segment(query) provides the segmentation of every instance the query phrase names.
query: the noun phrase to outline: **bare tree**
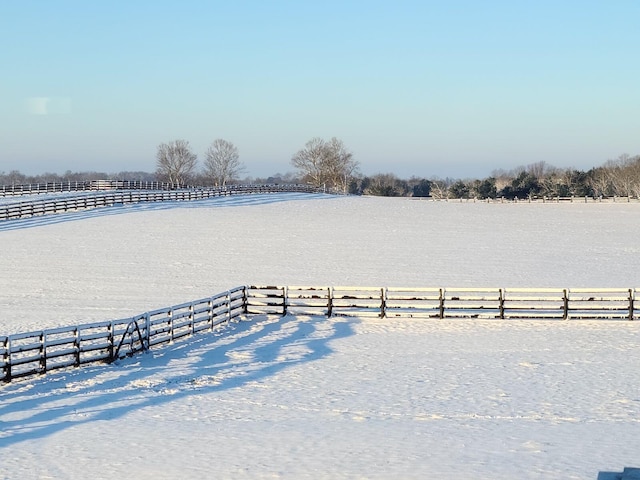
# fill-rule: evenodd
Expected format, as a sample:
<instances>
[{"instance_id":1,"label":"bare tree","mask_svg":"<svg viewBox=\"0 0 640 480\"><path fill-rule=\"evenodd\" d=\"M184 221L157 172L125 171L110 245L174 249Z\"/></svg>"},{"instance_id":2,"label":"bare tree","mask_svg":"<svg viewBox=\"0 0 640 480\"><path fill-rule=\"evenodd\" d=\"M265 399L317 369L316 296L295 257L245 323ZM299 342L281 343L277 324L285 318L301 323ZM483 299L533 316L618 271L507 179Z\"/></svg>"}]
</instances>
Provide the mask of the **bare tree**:
<instances>
[{"instance_id":1,"label":"bare tree","mask_svg":"<svg viewBox=\"0 0 640 480\"><path fill-rule=\"evenodd\" d=\"M347 150L342 141L334 137L329 141L316 137L306 143L304 148L296 153L292 158L291 162L304 176L306 180L318 187L327 186L347 192L350 180L357 174L358 162L353 160L353 154Z\"/></svg>"},{"instance_id":2,"label":"bare tree","mask_svg":"<svg viewBox=\"0 0 640 480\"><path fill-rule=\"evenodd\" d=\"M334 187L340 189L345 193L347 193L350 181L358 172L358 162L353 160L353 154L347 150L342 141L334 137L327 143L329 162L328 160L330 182Z\"/></svg>"},{"instance_id":3,"label":"bare tree","mask_svg":"<svg viewBox=\"0 0 640 480\"><path fill-rule=\"evenodd\" d=\"M447 180L443 180L438 178L433 178L429 181L431 181L431 188L430 192L432 197L438 199L443 199L448 198L448 191L450 184Z\"/></svg>"},{"instance_id":4,"label":"bare tree","mask_svg":"<svg viewBox=\"0 0 640 480\"><path fill-rule=\"evenodd\" d=\"M27 183L26 180L26 176L17 170L11 170L8 174L4 174L4 172L0 172L0 176L5 177L4 184L10 184L14 185Z\"/></svg>"},{"instance_id":5,"label":"bare tree","mask_svg":"<svg viewBox=\"0 0 640 480\"><path fill-rule=\"evenodd\" d=\"M322 186L327 180L326 176L325 159L326 149L324 140L318 137L314 137L306 143L304 148L296 153L292 158L291 163L295 167L304 175L309 182L316 186Z\"/></svg>"},{"instance_id":6,"label":"bare tree","mask_svg":"<svg viewBox=\"0 0 640 480\"><path fill-rule=\"evenodd\" d=\"M209 147L205 153L204 168L205 176L211 179L214 185L223 186L229 182L236 179L240 173L244 172L244 167L239 158L238 150L232 143L222 139L216 139Z\"/></svg>"},{"instance_id":7,"label":"bare tree","mask_svg":"<svg viewBox=\"0 0 640 480\"><path fill-rule=\"evenodd\" d=\"M630 159L629 165L628 167L631 173L631 175L634 179L633 185L631 189L633 194L640 199L640 154Z\"/></svg>"},{"instance_id":8,"label":"bare tree","mask_svg":"<svg viewBox=\"0 0 640 480\"><path fill-rule=\"evenodd\" d=\"M614 195L623 196L628 196L632 194L634 181L633 174L630 168L630 156L627 154L623 154L614 160L609 160L605 163L604 168L609 177L609 179Z\"/></svg>"},{"instance_id":9,"label":"bare tree","mask_svg":"<svg viewBox=\"0 0 640 480\"><path fill-rule=\"evenodd\" d=\"M595 196L605 196L609 195L612 189L610 175L605 167L599 167L594 169L590 172L589 185L592 189Z\"/></svg>"},{"instance_id":10,"label":"bare tree","mask_svg":"<svg viewBox=\"0 0 640 480\"><path fill-rule=\"evenodd\" d=\"M497 191L503 190L505 187L509 185L515 176L512 172L508 172L503 169L494 169L491 174L491 178L495 178L495 185Z\"/></svg>"},{"instance_id":11,"label":"bare tree","mask_svg":"<svg viewBox=\"0 0 640 480\"><path fill-rule=\"evenodd\" d=\"M531 175L535 177L539 181L540 181L550 174L555 170L555 167L549 165L544 161L538 161L530 164L525 167L527 172Z\"/></svg>"},{"instance_id":12,"label":"bare tree","mask_svg":"<svg viewBox=\"0 0 640 480\"><path fill-rule=\"evenodd\" d=\"M173 184L182 185L186 184L192 175L197 165L197 155L192 152L188 141L182 140L176 140L166 144L164 143L158 146L156 157L157 159L157 176L162 180Z\"/></svg>"}]
</instances>

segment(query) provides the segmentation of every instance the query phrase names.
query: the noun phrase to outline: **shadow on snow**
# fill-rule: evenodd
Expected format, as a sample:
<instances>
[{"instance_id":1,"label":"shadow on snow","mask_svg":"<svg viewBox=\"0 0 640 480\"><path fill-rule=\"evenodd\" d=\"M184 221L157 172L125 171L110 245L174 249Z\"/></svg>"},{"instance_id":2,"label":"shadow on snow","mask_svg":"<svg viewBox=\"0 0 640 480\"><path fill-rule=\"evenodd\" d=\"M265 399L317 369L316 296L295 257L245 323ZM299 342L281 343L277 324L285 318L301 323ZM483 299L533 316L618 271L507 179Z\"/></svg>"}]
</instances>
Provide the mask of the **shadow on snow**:
<instances>
[{"instance_id":1,"label":"shadow on snow","mask_svg":"<svg viewBox=\"0 0 640 480\"><path fill-rule=\"evenodd\" d=\"M119 204L107 207L102 207L70 212L42 215L20 219L0 221L0 232L5 231L30 228L100 217L147 211L157 211L184 208L188 209L260 205L299 200L338 198L334 195L306 193L286 193L256 194L246 194L221 197L213 197L208 199L187 201L170 201L146 202L131 204Z\"/></svg>"},{"instance_id":2,"label":"shadow on snow","mask_svg":"<svg viewBox=\"0 0 640 480\"><path fill-rule=\"evenodd\" d=\"M158 406L192 395L208 394L241 387L250 382L260 382L289 367L321 359L333 353L329 342L353 335L354 318L336 318L295 316L275 317L260 316L253 320L234 323L219 331L207 334L200 334L181 342L151 350L146 353L109 365L93 365L50 373L43 377L32 381L17 381L0 388L0 448L23 441L45 437L74 426L117 418L144 407Z\"/></svg>"}]
</instances>

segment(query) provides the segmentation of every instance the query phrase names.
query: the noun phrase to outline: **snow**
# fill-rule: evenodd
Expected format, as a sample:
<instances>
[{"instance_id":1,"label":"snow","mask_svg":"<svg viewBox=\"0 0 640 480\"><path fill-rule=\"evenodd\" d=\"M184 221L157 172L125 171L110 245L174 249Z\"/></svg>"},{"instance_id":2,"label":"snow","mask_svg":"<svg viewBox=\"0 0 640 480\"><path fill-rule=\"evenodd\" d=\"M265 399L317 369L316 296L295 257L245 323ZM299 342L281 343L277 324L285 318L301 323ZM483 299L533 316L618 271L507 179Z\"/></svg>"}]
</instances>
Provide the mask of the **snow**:
<instances>
[{"instance_id":1,"label":"snow","mask_svg":"<svg viewBox=\"0 0 640 480\"><path fill-rule=\"evenodd\" d=\"M363 319L291 316L258 318L234 324L214 335L203 334L112 365L91 365L0 386L0 478L357 478L596 479L599 471L621 471L624 466L640 466L640 358L640 322L611 321ZM0 223L0 334L123 317L209 295L240 284L409 286L564 287L638 287L640 222L636 222L640 204L502 204L434 202L404 199L278 194L120 207Z\"/></svg>"},{"instance_id":2,"label":"snow","mask_svg":"<svg viewBox=\"0 0 640 480\"><path fill-rule=\"evenodd\" d=\"M102 195L119 192L114 190L70 190L72 191L48 192L44 192L29 194L30 193L20 194L11 194L3 195L0 191L0 206L4 207L9 205L27 202L46 202L64 199L67 198L74 198L86 196L88 197L98 195Z\"/></svg>"}]
</instances>

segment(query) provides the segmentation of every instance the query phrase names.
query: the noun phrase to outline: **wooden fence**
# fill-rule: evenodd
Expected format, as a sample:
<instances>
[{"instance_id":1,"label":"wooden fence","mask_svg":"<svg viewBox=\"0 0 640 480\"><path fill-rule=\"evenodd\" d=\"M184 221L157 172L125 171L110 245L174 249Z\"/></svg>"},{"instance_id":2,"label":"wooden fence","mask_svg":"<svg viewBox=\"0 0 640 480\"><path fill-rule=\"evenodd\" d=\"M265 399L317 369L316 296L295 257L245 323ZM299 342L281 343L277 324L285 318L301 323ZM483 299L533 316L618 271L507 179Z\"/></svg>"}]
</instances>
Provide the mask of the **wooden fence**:
<instances>
[{"instance_id":1,"label":"wooden fence","mask_svg":"<svg viewBox=\"0 0 640 480\"><path fill-rule=\"evenodd\" d=\"M239 286L211 297L144 313L127 319L109 321L23 333L0 337L0 381L41 374L54 369L81 365L93 362L109 362L201 332L214 330L241 316L301 314L335 316L355 316L384 318L485 319L552 319L561 320L584 319L613 320L636 320L640 312L635 300L640 288L440 288L288 286L253 286Z\"/></svg>"},{"instance_id":2,"label":"wooden fence","mask_svg":"<svg viewBox=\"0 0 640 480\"><path fill-rule=\"evenodd\" d=\"M73 211L91 209L110 206L148 202L175 201L190 201L230 195L291 192L314 193L322 192L324 190L308 185L281 184L283 185L238 185L222 187L160 191L147 191L137 190L119 191L108 193L99 193L51 198L34 199L27 201L0 204L0 221Z\"/></svg>"},{"instance_id":3,"label":"wooden fence","mask_svg":"<svg viewBox=\"0 0 640 480\"><path fill-rule=\"evenodd\" d=\"M185 185L162 182L134 181L117 180L92 180L86 181L46 182L40 183L0 185L0 197L40 194L85 191L130 189L139 190L171 190L189 188L196 188Z\"/></svg>"},{"instance_id":4,"label":"wooden fence","mask_svg":"<svg viewBox=\"0 0 640 480\"><path fill-rule=\"evenodd\" d=\"M211 297L148 312L126 319L116 320L23 333L0 337L0 380L9 381L16 378L41 374L54 369L81 365L94 362L110 362L145 350L157 345L169 343L186 336L205 331L211 331L246 313L246 287L238 287Z\"/></svg>"},{"instance_id":5,"label":"wooden fence","mask_svg":"<svg viewBox=\"0 0 640 480\"><path fill-rule=\"evenodd\" d=\"M441 202L464 203L640 203L640 197L627 196L595 197L586 196L582 197L570 196L572 197L529 197L508 199L504 197L479 199L477 198L458 198L436 197L410 197L416 200L423 200Z\"/></svg>"},{"instance_id":6,"label":"wooden fence","mask_svg":"<svg viewBox=\"0 0 640 480\"><path fill-rule=\"evenodd\" d=\"M441 319L472 318L499 319L557 319L561 320L582 319L616 319L635 320L638 316L638 308L635 299L640 289L626 288L419 288L385 287L264 286L249 286L247 290L247 314L295 314L372 316L383 318L437 318Z\"/></svg>"}]
</instances>

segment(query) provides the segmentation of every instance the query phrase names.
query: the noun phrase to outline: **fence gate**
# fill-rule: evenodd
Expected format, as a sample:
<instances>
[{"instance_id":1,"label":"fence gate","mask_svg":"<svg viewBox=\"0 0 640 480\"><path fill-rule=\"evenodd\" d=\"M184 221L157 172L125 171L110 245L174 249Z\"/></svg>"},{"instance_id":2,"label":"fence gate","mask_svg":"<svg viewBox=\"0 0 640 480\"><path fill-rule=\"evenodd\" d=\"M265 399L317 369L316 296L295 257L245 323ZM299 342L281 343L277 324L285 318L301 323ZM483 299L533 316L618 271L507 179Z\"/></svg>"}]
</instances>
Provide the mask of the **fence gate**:
<instances>
[{"instance_id":1,"label":"fence gate","mask_svg":"<svg viewBox=\"0 0 640 480\"><path fill-rule=\"evenodd\" d=\"M147 324L147 318L146 315L131 320L128 324L121 337L110 361L114 361L122 357L133 354L140 351L145 351L149 348L147 335L148 331ZM140 321L143 322L143 329L145 334L144 336L139 324ZM120 352L124 346L126 349L126 353L122 354Z\"/></svg>"}]
</instances>

